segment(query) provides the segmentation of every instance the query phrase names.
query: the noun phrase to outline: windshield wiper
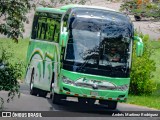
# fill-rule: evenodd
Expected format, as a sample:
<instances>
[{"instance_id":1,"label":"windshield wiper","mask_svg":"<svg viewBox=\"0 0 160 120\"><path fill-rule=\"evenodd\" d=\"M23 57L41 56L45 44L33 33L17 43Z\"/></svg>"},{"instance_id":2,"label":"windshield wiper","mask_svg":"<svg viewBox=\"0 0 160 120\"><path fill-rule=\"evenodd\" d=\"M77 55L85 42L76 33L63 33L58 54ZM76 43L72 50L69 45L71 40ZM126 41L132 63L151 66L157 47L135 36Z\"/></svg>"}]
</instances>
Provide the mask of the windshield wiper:
<instances>
[{"instance_id":1,"label":"windshield wiper","mask_svg":"<svg viewBox=\"0 0 160 120\"><path fill-rule=\"evenodd\" d=\"M82 64L78 69L78 70L82 70L86 65L89 61L90 60L94 57L96 57L100 55L96 52L91 52L90 54L83 57L83 58L87 60L83 61L85 62L83 63Z\"/></svg>"}]
</instances>

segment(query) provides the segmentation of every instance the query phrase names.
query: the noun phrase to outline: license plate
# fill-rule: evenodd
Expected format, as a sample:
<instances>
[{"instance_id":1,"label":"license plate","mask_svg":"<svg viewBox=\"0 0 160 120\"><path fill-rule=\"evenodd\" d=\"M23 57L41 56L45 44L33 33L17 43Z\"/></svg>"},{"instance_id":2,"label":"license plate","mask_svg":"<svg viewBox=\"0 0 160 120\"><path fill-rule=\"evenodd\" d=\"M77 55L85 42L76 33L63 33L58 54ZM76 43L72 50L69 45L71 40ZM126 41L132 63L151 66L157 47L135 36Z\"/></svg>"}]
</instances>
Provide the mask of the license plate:
<instances>
[{"instance_id":1,"label":"license plate","mask_svg":"<svg viewBox=\"0 0 160 120\"><path fill-rule=\"evenodd\" d=\"M98 96L98 92L93 91L92 90L90 94L93 96Z\"/></svg>"}]
</instances>

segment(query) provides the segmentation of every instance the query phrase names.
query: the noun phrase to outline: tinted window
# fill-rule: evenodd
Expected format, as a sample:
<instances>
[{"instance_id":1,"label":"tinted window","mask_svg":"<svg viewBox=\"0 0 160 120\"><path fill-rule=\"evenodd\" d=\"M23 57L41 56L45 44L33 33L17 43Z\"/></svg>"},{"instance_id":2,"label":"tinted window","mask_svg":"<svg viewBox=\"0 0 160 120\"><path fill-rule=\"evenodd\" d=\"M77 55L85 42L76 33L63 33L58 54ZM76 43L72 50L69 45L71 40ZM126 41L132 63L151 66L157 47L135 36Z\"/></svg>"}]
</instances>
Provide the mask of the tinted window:
<instances>
[{"instance_id":1,"label":"tinted window","mask_svg":"<svg viewBox=\"0 0 160 120\"><path fill-rule=\"evenodd\" d=\"M59 41L60 27L61 18L61 14L47 13L39 13L37 12L34 17L33 25L32 30L32 34L31 38L33 39L44 40L49 41L53 41L57 42Z\"/></svg>"}]
</instances>

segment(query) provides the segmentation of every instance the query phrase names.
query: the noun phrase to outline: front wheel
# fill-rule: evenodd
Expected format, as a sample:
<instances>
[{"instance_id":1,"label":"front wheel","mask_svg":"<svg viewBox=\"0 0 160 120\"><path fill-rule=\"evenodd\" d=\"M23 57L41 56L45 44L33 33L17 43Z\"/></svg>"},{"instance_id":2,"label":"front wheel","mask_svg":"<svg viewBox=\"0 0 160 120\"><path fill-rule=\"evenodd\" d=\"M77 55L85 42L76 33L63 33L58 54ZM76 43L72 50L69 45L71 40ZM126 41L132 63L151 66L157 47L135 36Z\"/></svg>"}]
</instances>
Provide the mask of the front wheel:
<instances>
[{"instance_id":1,"label":"front wheel","mask_svg":"<svg viewBox=\"0 0 160 120\"><path fill-rule=\"evenodd\" d=\"M117 102L115 101L109 101L108 104L108 108L114 110L117 108Z\"/></svg>"},{"instance_id":2,"label":"front wheel","mask_svg":"<svg viewBox=\"0 0 160 120\"><path fill-rule=\"evenodd\" d=\"M78 100L79 103L82 104L86 104L87 100L88 99L79 97Z\"/></svg>"},{"instance_id":3,"label":"front wheel","mask_svg":"<svg viewBox=\"0 0 160 120\"><path fill-rule=\"evenodd\" d=\"M52 98L52 103L55 104L60 103L62 99L66 99L66 96L64 95L58 94L56 93L52 93L51 100Z\"/></svg>"},{"instance_id":4,"label":"front wheel","mask_svg":"<svg viewBox=\"0 0 160 120\"><path fill-rule=\"evenodd\" d=\"M31 75L30 86L30 94L33 95L37 96L38 92L38 89L36 88L34 88L34 70L33 70Z\"/></svg>"},{"instance_id":5,"label":"front wheel","mask_svg":"<svg viewBox=\"0 0 160 120\"><path fill-rule=\"evenodd\" d=\"M115 110L117 107L117 101L113 101L103 100L99 100L99 103L103 105L107 105L108 106L108 110L109 109Z\"/></svg>"},{"instance_id":6,"label":"front wheel","mask_svg":"<svg viewBox=\"0 0 160 120\"><path fill-rule=\"evenodd\" d=\"M89 98L86 100L89 105L93 105L94 104L96 100L94 99Z\"/></svg>"}]
</instances>

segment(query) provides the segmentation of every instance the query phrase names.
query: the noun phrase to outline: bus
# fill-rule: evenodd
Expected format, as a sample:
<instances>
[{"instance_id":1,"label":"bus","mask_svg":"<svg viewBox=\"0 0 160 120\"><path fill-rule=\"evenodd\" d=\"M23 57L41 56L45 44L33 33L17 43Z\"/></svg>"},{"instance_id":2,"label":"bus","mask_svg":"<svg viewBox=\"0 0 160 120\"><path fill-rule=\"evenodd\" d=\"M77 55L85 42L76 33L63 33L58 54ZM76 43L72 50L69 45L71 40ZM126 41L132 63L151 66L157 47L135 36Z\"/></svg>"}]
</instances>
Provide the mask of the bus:
<instances>
[{"instance_id":1,"label":"bus","mask_svg":"<svg viewBox=\"0 0 160 120\"><path fill-rule=\"evenodd\" d=\"M38 7L35 13L32 27L31 36L29 43L27 55L27 67L25 80L30 87L30 94L32 95L44 97L49 93L53 103L58 103L68 97L77 97L80 104L94 104L97 99L101 105L106 105L110 109L116 109L117 105L117 102L124 102L127 100L130 81L130 75L133 43L135 40L137 56L142 56L143 52L143 43L141 38L137 36L134 36L134 30L133 25L129 17L119 12L106 8L93 6L77 5L66 5L59 8L54 8Z\"/></svg>"}]
</instances>

